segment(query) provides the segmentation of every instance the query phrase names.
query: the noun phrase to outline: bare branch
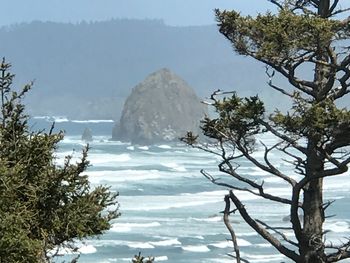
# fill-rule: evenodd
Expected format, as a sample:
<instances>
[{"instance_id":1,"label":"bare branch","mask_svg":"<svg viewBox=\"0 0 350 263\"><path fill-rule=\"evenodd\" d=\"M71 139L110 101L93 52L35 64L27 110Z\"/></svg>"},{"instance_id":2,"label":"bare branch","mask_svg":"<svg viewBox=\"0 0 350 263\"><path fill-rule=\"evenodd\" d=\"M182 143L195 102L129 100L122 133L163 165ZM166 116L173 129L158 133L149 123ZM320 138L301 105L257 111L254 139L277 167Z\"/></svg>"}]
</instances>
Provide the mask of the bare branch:
<instances>
[{"instance_id":1,"label":"bare branch","mask_svg":"<svg viewBox=\"0 0 350 263\"><path fill-rule=\"evenodd\" d=\"M298 244L295 242L287 238L287 236L285 234L278 230L279 229L271 226L270 226L264 222L260 220L256 220L258 223L266 227L266 229L274 231L276 234L280 235L283 239L284 240L292 245L293 245L297 247L298 247Z\"/></svg>"},{"instance_id":2,"label":"bare branch","mask_svg":"<svg viewBox=\"0 0 350 263\"><path fill-rule=\"evenodd\" d=\"M276 136L293 146L293 147L301 152L301 153L306 154L306 149L307 148L303 147L296 142L297 141L293 139L282 133L281 133L274 128L268 123L262 120L260 120L260 124L264 126L265 128Z\"/></svg>"},{"instance_id":3,"label":"bare branch","mask_svg":"<svg viewBox=\"0 0 350 263\"><path fill-rule=\"evenodd\" d=\"M258 224L248 213L244 206L241 202L231 190L229 194L230 198L235 205L238 210L240 214L247 224L248 224L258 233L272 245L280 252L289 258L296 262L300 262L299 261L300 256L295 252L282 245L281 242L265 229Z\"/></svg>"},{"instance_id":4,"label":"bare branch","mask_svg":"<svg viewBox=\"0 0 350 263\"><path fill-rule=\"evenodd\" d=\"M275 5L280 9L283 10L284 8L278 1L274 0L267 0L270 2Z\"/></svg>"},{"instance_id":5,"label":"bare branch","mask_svg":"<svg viewBox=\"0 0 350 263\"><path fill-rule=\"evenodd\" d=\"M272 148L267 148L267 146L262 142L260 142L264 147L265 148L264 159L269 168L273 171L272 175L273 174L280 178L284 180L293 186L296 185L296 181L291 178L292 177L287 176L279 171L269 160L268 157L268 153L275 148L276 148L282 143L278 143L271 147Z\"/></svg>"},{"instance_id":6,"label":"bare branch","mask_svg":"<svg viewBox=\"0 0 350 263\"><path fill-rule=\"evenodd\" d=\"M229 220L230 208L230 202L229 195L226 195L224 199L225 203L225 207L223 219L226 227L230 233L232 242L236 257L235 256L237 263L239 263L241 262L241 260L239 247L238 245L236 236L234 230L231 225Z\"/></svg>"},{"instance_id":7,"label":"bare branch","mask_svg":"<svg viewBox=\"0 0 350 263\"><path fill-rule=\"evenodd\" d=\"M329 13L332 15L334 15L333 12L337 6L339 1L340 0L334 0L334 1L330 8L329 9Z\"/></svg>"}]
</instances>

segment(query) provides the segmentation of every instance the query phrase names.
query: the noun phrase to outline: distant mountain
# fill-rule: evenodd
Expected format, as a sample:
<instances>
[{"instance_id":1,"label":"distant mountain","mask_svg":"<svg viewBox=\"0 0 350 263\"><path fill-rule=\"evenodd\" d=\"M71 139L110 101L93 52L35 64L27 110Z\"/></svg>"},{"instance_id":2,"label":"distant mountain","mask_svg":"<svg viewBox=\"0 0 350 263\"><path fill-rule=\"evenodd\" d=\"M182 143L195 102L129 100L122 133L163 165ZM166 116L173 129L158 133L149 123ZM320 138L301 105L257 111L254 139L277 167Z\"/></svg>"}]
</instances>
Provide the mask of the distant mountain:
<instances>
[{"instance_id":1,"label":"distant mountain","mask_svg":"<svg viewBox=\"0 0 350 263\"><path fill-rule=\"evenodd\" d=\"M13 64L13 71L17 74L16 82L21 85L31 80L35 80L34 88L26 101L32 115L64 115L71 118L90 119L119 119L124 102L133 87L151 73L160 68L167 67L175 71L193 88L200 97L209 96L211 92L217 89L228 90L236 90L243 95L266 94L266 79L263 66L250 59L234 55L228 41L218 33L216 26L181 27L166 26L161 20L112 20L105 22L66 24L47 22L33 22L29 24L20 24L0 29L0 54ZM274 100L273 95L269 95L268 98Z\"/></svg>"}]
</instances>

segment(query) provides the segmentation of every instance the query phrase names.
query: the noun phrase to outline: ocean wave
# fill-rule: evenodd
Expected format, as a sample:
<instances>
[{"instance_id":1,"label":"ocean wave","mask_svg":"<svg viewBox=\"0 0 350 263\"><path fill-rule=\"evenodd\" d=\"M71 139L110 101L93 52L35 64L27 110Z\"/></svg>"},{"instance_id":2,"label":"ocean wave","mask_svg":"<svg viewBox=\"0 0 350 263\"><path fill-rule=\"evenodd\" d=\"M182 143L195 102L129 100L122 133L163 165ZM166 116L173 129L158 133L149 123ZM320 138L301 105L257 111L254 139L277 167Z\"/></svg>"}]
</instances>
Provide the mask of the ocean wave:
<instances>
[{"instance_id":1,"label":"ocean wave","mask_svg":"<svg viewBox=\"0 0 350 263\"><path fill-rule=\"evenodd\" d=\"M158 227L162 225L158 222L152 222L150 223L116 223L112 224L112 226L110 230L112 232L119 232L117 233L129 232L136 228L147 228Z\"/></svg>"},{"instance_id":2,"label":"ocean wave","mask_svg":"<svg viewBox=\"0 0 350 263\"><path fill-rule=\"evenodd\" d=\"M158 145L157 147L161 149L172 149L172 147L168 145Z\"/></svg>"},{"instance_id":3,"label":"ocean wave","mask_svg":"<svg viewBox=\"0 0 350 263\"><path fill-rule=\"evenodd\" d=\"M94 153L90 153L89 155L89 159L92 165L97 166L103 165L106 166L106 165L111 166L109 165L115 166L115 163L126 162L130 161L131 159L130 155L126 153L120 154L108 154Z\"/></svg>"},{"instance_id":4,"label":"ocean wave","mask_svg":"<svg viewBox=\"0 0 350 263\"><path fill-rule=\"evenodd\" d=\"M219 222L223 220L224 219L220 216L212 216L214 217L202 218L193 218L191 217L188 219L193 220L199 222Z\"/></svg>"},{"instance_id":5,"label":"ocean wave","mask_svg":"<svg viewBox=\"0 0 350 263\"><path fill-rule=\"evenodd\" d=\"M91 171L85 172L83 173L89 176L89 181L93 183L101 183L102 181L113 182L123 182L138 181L151 180L158 179L162 177L159 171L157 170L121 170L117 171Z\"/></svg>"},{"instance_id":6,"label":"ocean wave","mask_svg":"<svg viewBox=\"0 0 350 263\"><path fill-rule=\"evenodd\" d=\"M58 251L55 249L54 249L48 254L51 255L56 254L60 256L67 255L80 254L93 254L97 252L97 250L93 245L89 244L82 244L78 245L78 250L76 251L70 248L59 248Z\"/></svg>"},{"instance_id":7,"label":"ocean wave","mask_svg":"<svg viewBox=\"0 0 350 263\"><path fill-rule=\"evenodd\" d=\"M258 247L267 248L271 247L273 246L269 243L263 243L259 244L254 245Z\"/></svg>"},{"instance_id":8,"label":"ocean wave","mask_svg":"<svg viewBox=\"0 0 350 263\"><path fill-rule=\"evenodd\" d=\"M163 247L166 246L181 245L181 242L176 238L174 239L170 239L166 240L156 241L148 242L152 245L155 246L159 246Z\"/></svg>"},{"instance_id":9,"label":"ocean wave","mask_svg":"<svg viewBox=\"0 0 350 263\"><path fill-rule=\"evenodd\" d=\"M350 232L350 227L348 222L344 221L339 221L329 220L331 221L326 221L324 225L324 229L332 232L339 233Z\"/></svg>"},{"instance_id":10,"label":"ocean wave","mask_svg":"<svg viewBox=\"0 0 350 263\"><path fill-rule=\"evenodd\" d=\"M175 171L181 172L185 172L188 170L185 167L178 164L174 162L169 162L165 163L161 163L161 165L165 167L170 168Z\"/></svg>"},{"instance_id":11,"label":"ocean wave","mask_svg":"<svg viewBox=\"0 0 350 263\"><path fill-rule=\"evenodd\" d=\"M283 255L278 254L274 254L258 255L253 255L249 254L249 255L242 254L242 258L243 257L247 259L251 262L257 263L278 261L280 262L286 259L285 258Z\"/></svg>"},{"instance_id":12,"label":"ocean wave","mask_svg":"<svg viewBox=\"0 0 350 263\"><path fill-rule=\"evenodd\" d=\"M92 254L97 252L97 250L94 246L90 245L86 245L81 247L78 249L78 253L79 252L83 254Z\"/></svg>"},{"instance_id":13,"label":"ocean wave","mask_svg":"<svg viewBox=\"0 0 350 263\"><path fill-rule=\"evenodd\" d=\"M222 196L215 198L210 196L180 195L170 195L172 196L164 195L154 195L150 196L132 196L134 197L126 196L120 196L120 201L123 205L123 211L146 211L165 210L178 208L195 207L211 204L218 203L222 203Z\"/></svg>"},{"instance_id":14,"label":"ocean wave","mask_svg":"<svg viewBox=\"0 0 350 263\"><path fill-rule=\"evenodd\" d=\"M131 248L146 249L154 249L155 247L149 243L145 242L129 242L128 241L127 246Z\"/></svg>"},{"instance_id":15,"label":"ocean wave","mask_svg":"<svg viewBox=\"0 0 350 263\"><path fill-rule=\"evenodd\" d=\"M138 146L140 147L136 147L141 150L148 151L149 149L149 147L147 146Z\"/></svg>"},{"instance_id":16,"label":"ocean wave","mask_svg":"<svg viewBox=\"0 0 350 263\"><path fill-rule=\"evenodd\" d=\"M69 121L67 117L63 116L34 116L33 119L37 119L44 120L48 122L54 122L58 123L63 122L67 122Z\"/></svg>"},{"instance_id":17,"label":"ocean wave","mask_svg":"<svg viewBox=\"0 0 350 263\"><path fill-rule=\"evenodd\" d=\"M168 259L168 257L166 256L159 256L155 257L155 262L163 261L167 261Z\"/></svg>"},{"instance_id":18,"label":"ocean wave","mask_svg":"<svg viewBox=\"0 0 350 263\"><path fill-rule=\"evenodd\" d=\"M205 245L190 245L188 246L183 246L182 249L186 251L194 252L198 252L202 253L204 252L208 252L211 250Z\"/></svg>"},{"instance_id":19,"label":"ocean wave","mask_svg":"<svg viewBox=\"0 0 350 263\"><path fill-rule=\"evenodd\" d=\"M99 119L96 119L92 120L71 120L71 122L76 123L111 123L115 122L113 120L105 119L97 120Z\"/></svg>"},{"instance_id":20,"label":"ocean wave","mask_svg":"<svg viewBox=\"0 0 350 263\"><path fill-rule=\"evenodd\" d=\"M222 241L220 242L208 244L211 246L218 248L229 248L233 246L232 241ZM251 245L253 244L248 241L244 239L237 238L237 242L240 247L252 246Z\"/></svg>"}]
</instances>

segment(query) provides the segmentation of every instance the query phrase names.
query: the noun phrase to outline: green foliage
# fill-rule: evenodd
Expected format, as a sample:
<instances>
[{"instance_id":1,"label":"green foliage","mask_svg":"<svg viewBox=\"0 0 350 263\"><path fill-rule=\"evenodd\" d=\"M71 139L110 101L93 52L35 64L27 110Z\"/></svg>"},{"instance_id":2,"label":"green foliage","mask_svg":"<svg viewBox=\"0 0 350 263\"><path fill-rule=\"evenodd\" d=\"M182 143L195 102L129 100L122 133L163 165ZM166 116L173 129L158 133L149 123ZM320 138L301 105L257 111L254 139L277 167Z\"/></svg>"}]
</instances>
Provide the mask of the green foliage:
<instances>
[{"instance_id":1,"label":"green foliage","mask_svg":"<svg viewBox=\"0 0 350 263\"><path fill-rule=\"evenodd\" d=\"M203 175L213 183L230 189L229 194L225 196L226 206L232 202L245 222L282 254L294 262L317 263L336 262L350 258L350 242L336 245L327 246L327 234L323 227L327 216L326 210L329 205L324 198L324 178L343 174L348 170L350 162L350 111L346 108L340 108L339 99L344 99L350 94L350 63L349 46L344 46L350 35L349 18L342 20L334 20L338 15L350 10L340 6L340 1L334 0L303 1L293 0L270 0L278 9L275 15L269 12L255 16L242 16L236 11L216 11L219 29L239 54L251 57L265 64L268 84L271 88L290 100L292 107L286 114L277 110L268 116L264 115L264 105L257 97L247 98L240 98L234 94L231 98L225 97L228 92L214 92L211 97L212 104L217 114L214 118L207 117L203 122L202 130L208 138L206 143L197 142L198 137L189 132L183 140L191 145L220 157L219 169L223 176L228 175L233 181L223 182L206 171L202 171ZM253 218L236 191L248 192L266 200L288 207L290 214L289 226L294 236L290 238L279 230L279 226L272 226L260 219ZM290 196L280 196L272 191L266 192L264 181L239 169L247 162L290 186ZM253 140L255 136L267 132L276 139L274 143ZM285 161L294 166L294 173L285 171L276 161L276 156L281 161ZM276 73L285 78L288 84L280 85L273 82ZM254 154L257 144L263 151L263 156ZM239 247L234 244L237 262L240 262ZM232 227L225 223L232 237L234 232Z\"/></svg>"},{"instance_id":2,"label":"green foliage","mask_svg":"<svg viewBox=\"0 0 350 263\"><path fill-rule=\"evenodd\" d=\"M345 108L338 108L333 100L327 99L320 102L307 103L305 100L299 98L295 98L293 107L289 113L285 114L278 111L270 117L276 127L282 128L286 134L292 135L291 134L309 138L319 138L321 144L330 140L335 140L338 134L337 130L344 126L349 128L350 124L350 112Z\"/></svg>"},{"instance_id":3,"label":"green foliage","mask_svg":"<svg viewBox=\"0 0 350 263\"><path fill-rule=\"evenodd\" d=\"M221 100L215 100L213 107L215 107L218 117L213 119L206 117L202 122L202 128L205 135L209 137L224 141L227 140L246 140L252 136L260 132L259 120L263 118L265 110L263 103L257 96L241 99L235 93L229 98L224 98Z\"/></svg>"},{"instance_id":4,"label":"green foliage","mask_svg":"<svg viewBox=\"0 0 350 263\"><path fill-rule=\"evenodd\" d=\"M0 210L0 262L51 262L50 254L55 248L67 246L74 247L74 241L93 235L98 235L109 229L111 220L119 216L116 208L106 211L106 207L117 205L116 194L111 192L108 187L100 186L92 189L86 175L82 175L89 165L87 158L88 147L84 148L81 160L73 164L70 156L66 157L63 166L56 165L54 154L58 144L63 137L62 133L31 132L28 126L28 117L25 113L25 108L21 101L26 92L30 90L31 84L24 87L20 93L11 90L11 86L14 75L9 73L10 65L3 60L0 67L1 116L0 121Z\"/></svg>"},{"instance_id":5,"label":"green foliage","mask_svg":"<svg viewBox=\"0 0 350 263\"><path fill-rule=\"evenodd\" d=\"M333 39L340 38L339 32L346 29L346 25L336 20L331 20L305 14L297 14L288 9L285 9L276 14L269 13L265 14L260 14L256 17L244 17L235 11L222 11L216 10L216 14L220 31L223 34L232 42L233 46L238 53L244 55L251 55L262 60L278 63L295 58L306 52L316 51L321 46L327 45Z\"/></svg>"}]
</instances>

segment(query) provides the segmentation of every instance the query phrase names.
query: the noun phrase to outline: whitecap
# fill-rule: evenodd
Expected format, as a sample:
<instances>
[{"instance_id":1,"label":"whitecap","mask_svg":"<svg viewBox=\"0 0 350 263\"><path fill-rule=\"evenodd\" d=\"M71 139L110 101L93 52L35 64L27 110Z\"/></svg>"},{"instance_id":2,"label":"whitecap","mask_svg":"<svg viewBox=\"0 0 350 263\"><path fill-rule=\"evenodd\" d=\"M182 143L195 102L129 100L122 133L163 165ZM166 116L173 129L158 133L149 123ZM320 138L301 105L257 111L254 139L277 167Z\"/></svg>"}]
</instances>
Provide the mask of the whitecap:
<instances>
[{"instance_id":1,"label":"whitecap","mask_svg":"<svg viewBox=\"0 0 350 263\"><path fill-rule=\"evenodd\" d=\"M280 261L285 259L285 257L281 255L277 254L258 255L253 255L249 254L244 256L245 257L251 262L257 262L255 263L265 262Z\"/></svg>"},{"instance_id":2,"label":"whitecap","mask_svg":"<svg viewBox=\"0 0 350 263\"><path fill-rule=\"evenodd\" d=\"M54 120L54 122L59 123L65 122L69 122L69 119L65 117L52 117Z\"/></svg>"},{"instance_id":3,"label":"whitecap","mask_svg":"<svg viewBox=\"0 0 350 263\"><path fill-rule=\"evenodd\" d=\"M222 217L218 216L213 216L215 217L201 218L193 218L191 217L190 219L195 221L202 222L218 222L222 221Z\"/></svg>"},{"instance_id":4,"label":"whitecap","mask_svg":"<svg viewBox=\"0 0 350 263\"><path fill-rule=\"evenodd\" d=\"M77 123L112 123L115 121L111 120L105 120L101 119L103 120L73 120L70 122Z\"/></svg>"},{"instance_id":5,"label":"whitecap","mask_svg":"<svg viewBox=\"0 0 350 263\"><path fill-rule=\"evenodd\" d=\"M211 243L210 245L218 248L225 248L232 247L233 245L232 241L228 240L226 241L224 241L215 243ZM242 247L251 246L252 244L248 241L243 239L237 238L237 240L238 246Z\"/></svg>"},{"instance_id":6,"label":"whitecap","mask_svg":"<svg viewBox=\"0 0 350 263\"><path fill-rule=\"evenodd\" d=\"M163 261L167 261L168 259L168 257L166 256L159 256L155 257L155 262Z\"/></svg>"},{"instance_id":7,"label":"whitecap","mask_svg":"<svg viewBox=\"0 0 350 263\"><path fill-rule=\"evenodd\" d=\"M232 242L230 241L223 241L221 242L208 244L211 246L213 246L219 248L225 248L232 247Z\"/></svg>"},{"instance_id":8,"label":"whitecap","mask_svg":"<svg viewBox=\"0 0 350 263\"><path fill-rule=\"evenodd\" d=\"M154 246L147 242L128 242L127 246L131 248L149 249L151 249L155 248Z\"/></svg>"},{"instance_id":9,"label":"whitecap","mask_svg":"<svg viewBox=\"0 0 350 263\"><path fill-rule=\"evenodd\" d=\"M130 155L125 153L121 154L108 154L94 153L90 153L89 155L89 159L92 165L97 165L112 166L110 165L115 166L116 161L117 163L130 161L131 159Z\"/></svg>"},{"instance_id":10,"label":"whitecap","mask_svg":"<svg viewBox=\"0 0 350 263\"><path fill-rule=\"evenodd\" d=\"M182 249L186 251L195 252L209 252L210 250L207 246L203 245L196 245L198 246L192 245L188 245L190 246L183 246Z\"/></svg>"},{"instance_id":11,"label":"whitecap","mask_svg":"<svg viewBox=\"0 0 350 263\"><path fill-rule=\"evenodd\" d=\"M172 147L168 145L159 145L156 147L163 149L171 149Z\"/></svg>"},{"instance_id":12,"label":"whitecap","mask_svg":"<svg viewBox=\"0 0 350 263\"><path fill-rule=\"evenodd\" d=\"M181 166L178 164L174 162L171 162L167 163L161 163L162 166L173 169L175 171L181 172L185 172L187 171L185 167Z\"/></svg>"},{"instance_id":13,"label":"whitecap","mask_svg":"<svg viewBox=\"0 0 350 263\"><path fill-rule=\"evenodd\" d=\"M80 253L85 254L92 254L97 252L97 250L94 246L90 245L84 245L86 246L81 246L78 250Z\"/></svg>"},{"instance_id":14,"label":"whitecap","mask_svg":"<svg viewBox=\"0 0 350 263\"><path fill-rule=\"evenodd\" d=\"M161 175L158 170L150 170L146 171L142 170L129 170L111 171L104 170L100 171L91 171L85 172L83 173L89 176L89 181L93 183L101 183L101 181L116 182L123 182L138 181L151 180L158 179L162 176Z\"/></svg>"},{"instance_id":15,"label":"whitecap","mask_svg":"<svg viewBox=\"0 0 350 263\"><path fill-rule=\"evenodd\" d=\"M181 245L181 241L180 243L178 239L167 239L169 240L155 241L149 242L151 245L156 246L166 246Z\"/></svg>"},{"instance_id":16,"label":"whitecap","mask_svg":"<svg viewBox=\"0 0 350 263\"><path fill-rule=\"evenodd\" d=\"M75 251L73 249L66 247L60 247L57 252L57 249L53 249L53 250L49 252L49 256L50 255L56 254L60 256L65 255L70 255L82 253L83 254L92 254L97 252L97 249L92 245L84 245L80 244L82 245L78 245L78 249L79 250Z\"/></svg>"},{"instance_id":17,"label":"whitecap","mask_svg":"<svg viewBox=\"0 0 350 263\"><path fill-rule=\"evenodd\" d=\"M254 246L265 248L272 247L272 245L268 243L260 243L262 244L257 244Z\"/></svg>"},{"instance_id":18,"label":"whitecap","mask_svg":"<svg viewBox=\"0 0 350 263\"><path fill-rule=\"evenodd\" d=\"M349 232L350 230L349 224L347 222L343 221L335 221L331 220L333 221L326 221L324 227L325 230L330 230L332 232L338 233Z\"/></svg>"},{"instance_id":19,"label":"whitecap","mask_svg":"<svg viewBox=\"0 0 350 263\"><path fill-rule=\"evenodd\" d=\"M139 146L138 149L147 151L148 149L149 151L149 147L147 146Z\"/></svg>"},{"instance_id":20,"label":"whitecap","mask_svg":"<svg viewBox=\"0 0 350 263\"><path fill-rule=\"evenodd\" d=\"M158 227L162 225L158 222L152 222L150 223L116 223L112 224L110 231L115 232L121 233L124 232L130 232L132 229L137 228L145 228Z\"/></svg>"},{"instance_id":21,"label":"whitecap","mask_svg":"<svg viewBox=\"0 0 350 263\"><path fill-rule=\"evenodd\" d=\"M135 150L135 147L133 146L128 146L127 149L133 151Z\"/></svg>"}]
</instances>

